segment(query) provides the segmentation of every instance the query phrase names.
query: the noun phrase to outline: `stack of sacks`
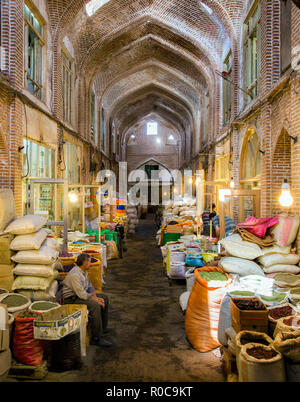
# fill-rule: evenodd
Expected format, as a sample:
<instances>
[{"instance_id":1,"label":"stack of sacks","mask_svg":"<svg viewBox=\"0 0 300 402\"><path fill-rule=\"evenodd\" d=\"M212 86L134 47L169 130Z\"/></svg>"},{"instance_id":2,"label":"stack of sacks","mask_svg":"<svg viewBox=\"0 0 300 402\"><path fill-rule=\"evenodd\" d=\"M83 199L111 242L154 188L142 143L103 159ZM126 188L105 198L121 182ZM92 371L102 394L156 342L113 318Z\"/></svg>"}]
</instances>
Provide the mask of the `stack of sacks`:
<instances>
[{"instance_id":1,"label":"stack of sacks","mask_svg":"<svg viewBox=\"0 0 300 402\"><path fill-rule=\"evenodd\" d=\"M135 206L129 206L127 207L128 225L128 233L130 234L134 234L136 230L136 226L139 222L137 214L137 210Z\"/></svg>"},{"instance_id":2,"label":"stack of sacks","mask_svg":"<svg viewBox=\"0 0 300 402\"><path fill-rule=\"evenodd\" d=\"M13 221L5 230L8 233L15 235L15 237L11 243L10 248L17 253L12 258L12 262L18 263L13 270L15 277L12 287L12 290L23 294L35 301L40 300L48 300L55 299L58 286L56 279L58 272L54 269L58 259L57 242L51 238L47 239L49 231L43 228L47 221L45 217L34 215L27 215Z\"/></svg>"},{"instance_id":3,"label":"stack of sacks","mask_svg":"<svg viewBox=\"0 0 300 402\"><path fill-rule=\"evenodd\" d=\"M178 200L173 202L171 201L166 204L163 213L163 217L165 217L171 219L179 219L188 216L195 217L196 215L196 199L192 198L193 199L183 200Z\"/></svg>"},{"instance_id":4,"label":"stack of sacks","mask_svg":"<svg viewBox=\"0 0 300 402\"><path fill-rule=\"evenodd\" d=\"M12 286L14 278L12 271L14 266L11 262L11 257L13 253L10 249L10 244L13 238L13 236L9 234L5 234L4 230L16 217L16 213L14 199L12 190L0 190L0 288L11 291Z\"/></svg>"},{"instance_id":5,"label":"stack of sacks","mask_svg":"<svg viewBox=\"0 0 300 402\"><path fill-rule=\"evenodd\" d=\"M300 258L299 256L291 251L291 244L295 241L299 227L299 217L292 217L285 214L278 215L278 224L272 228L272 234L276 242L276 244L272 247L262 248L263 256L259 257L259 262L262 266L266 274L271 276L271 277L278 273L285 273L298 274L300 273L300 269L298 265Z\"/></svg>"},{"instance_id":6,"label":"stack of sacks","mask_svg":"<svg viewBox=\"0 0 300 402\"><path fill-rule=\"evenodd\" d=\"M249 275L259 275L264 276L264 273L261 267L255 262L253 260L263 255L261 248L256 244L244 241L239 234L235 234L220 241L220 244L225 248L226 252L229 256L224 257L220 260L219 265L224 271L230 274L237 274L242 277Z\"/></svg>"}]
</instances>

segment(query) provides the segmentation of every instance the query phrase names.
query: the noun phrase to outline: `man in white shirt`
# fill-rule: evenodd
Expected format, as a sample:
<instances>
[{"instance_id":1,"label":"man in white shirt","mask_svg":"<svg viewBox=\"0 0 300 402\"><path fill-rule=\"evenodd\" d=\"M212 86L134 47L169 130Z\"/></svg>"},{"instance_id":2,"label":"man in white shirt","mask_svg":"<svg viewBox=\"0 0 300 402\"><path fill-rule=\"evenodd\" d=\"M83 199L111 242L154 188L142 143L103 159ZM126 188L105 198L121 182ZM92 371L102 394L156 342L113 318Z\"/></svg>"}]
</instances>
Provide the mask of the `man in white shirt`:
<instances>
[{"instance_id":1,"label":"man in white shirt","mask_svg":"<svg viewBox=\"0 0 300 402\"><path fill-rule=\"evenodd\" d=\"M88 270L90 267L90 255L83 253L78 256L76 263L77 264L68 274L63 282L63 298L65 304L83 304L87 305L91 326L91 333L92 337L90 343L92 345L108 347L113 345L102 336L110 331L112 329L107 327L108 319L108 299L106 295L102 294L97 294L92 286L88 276Z\"/></svg>"}]
</instances>

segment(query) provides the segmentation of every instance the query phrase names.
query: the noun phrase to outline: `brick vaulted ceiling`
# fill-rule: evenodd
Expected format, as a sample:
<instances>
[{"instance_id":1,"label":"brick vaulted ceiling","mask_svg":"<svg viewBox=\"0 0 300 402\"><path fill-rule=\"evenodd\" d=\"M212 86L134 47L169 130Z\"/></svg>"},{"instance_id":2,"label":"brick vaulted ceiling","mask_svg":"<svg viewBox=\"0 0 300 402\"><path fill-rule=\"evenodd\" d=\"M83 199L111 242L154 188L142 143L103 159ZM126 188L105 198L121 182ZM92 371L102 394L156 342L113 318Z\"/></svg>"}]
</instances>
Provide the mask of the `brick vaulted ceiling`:
<instances>
[{"instance_id":1,"label":"brick vaulted ceiling","mask_svg":"<svg viewBox=\"0 0 300 402\"><path fill-rule=\"evenodd\" d=\"M237 39L240 34L241 19L248 4L248 0L110 0L96 11L92 16L88 16L85 9L88 0L48 0L47 4L54 43L59 43L67 35L74 48L78 76L82 77L88 90L94 85L97 96L108 115L115 120L123 135L130 126L155 109L158 114L172 121L182 135L193 130L196 116L201 106L205 94L209 93L211 100L216 101L220 80L216 75L215 70L222 69L223 51L223 43L230 43L232 49L236 48ZM207 11L200 3L208 6L212 12ZM212 101L211 105L212 111L216 107Z\"/></svg>"}]
</instances>

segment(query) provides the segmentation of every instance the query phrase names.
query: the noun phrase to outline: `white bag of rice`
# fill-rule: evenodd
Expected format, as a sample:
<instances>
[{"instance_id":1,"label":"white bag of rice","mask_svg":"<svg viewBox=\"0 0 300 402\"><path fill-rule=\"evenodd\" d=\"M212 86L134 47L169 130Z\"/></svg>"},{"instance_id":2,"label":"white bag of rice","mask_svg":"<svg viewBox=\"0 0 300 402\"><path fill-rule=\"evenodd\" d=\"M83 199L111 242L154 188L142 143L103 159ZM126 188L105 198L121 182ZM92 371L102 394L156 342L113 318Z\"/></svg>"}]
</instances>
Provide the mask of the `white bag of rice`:
<instances>
[{"instance_id":1,"label":"white bag of rice","mask_svg":"<svg viewBox=\"0 0 300 402\"><path fill-rule=\"evenodd\" d=\"M6 227L5 232L17 235L28 234L34 233L40 230L47 222L47 218L37 215L26 215L19 218L18 218L12 222Z\"/></svg>"}]
</instances>

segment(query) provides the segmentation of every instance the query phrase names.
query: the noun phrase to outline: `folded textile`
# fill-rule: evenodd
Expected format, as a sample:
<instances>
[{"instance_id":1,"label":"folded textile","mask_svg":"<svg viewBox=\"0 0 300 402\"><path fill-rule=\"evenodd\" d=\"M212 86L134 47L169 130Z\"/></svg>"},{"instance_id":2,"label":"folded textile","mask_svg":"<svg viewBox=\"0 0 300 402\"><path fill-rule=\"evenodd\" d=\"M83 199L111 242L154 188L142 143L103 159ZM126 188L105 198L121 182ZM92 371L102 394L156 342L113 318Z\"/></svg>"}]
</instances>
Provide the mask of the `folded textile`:
<instances>
[{"instance_id":1,"label":"folded textile","mask_svg":"<svg viewBox=\"0 0 300 402\"><path fill-rule=\"evenodd\" d=\"M247 218L245 222L241 223L238 224L237 227L246 229L251 233L260 238L264 238L266 234L268 228L275 226L279 221L279 217L277 216L269 218L256 218L252 216L251 216Z\"/></svg>"},{"instance_id":2,"label":"folded textile","mask_svg":"<svg viewBox=\"0 0 300 402\"><path fill-rule=\"evenodd\" d=\"M264 238L261 238L256 236L248 231L249 230L244 228L238 227L237 226L234 232L235 233L239 233L242 238L242 240L254 243L260 246L261 247L269 247L276 243L276 239L275 241L273 234L268 235Z\"/></svg>"}]
</instances>

